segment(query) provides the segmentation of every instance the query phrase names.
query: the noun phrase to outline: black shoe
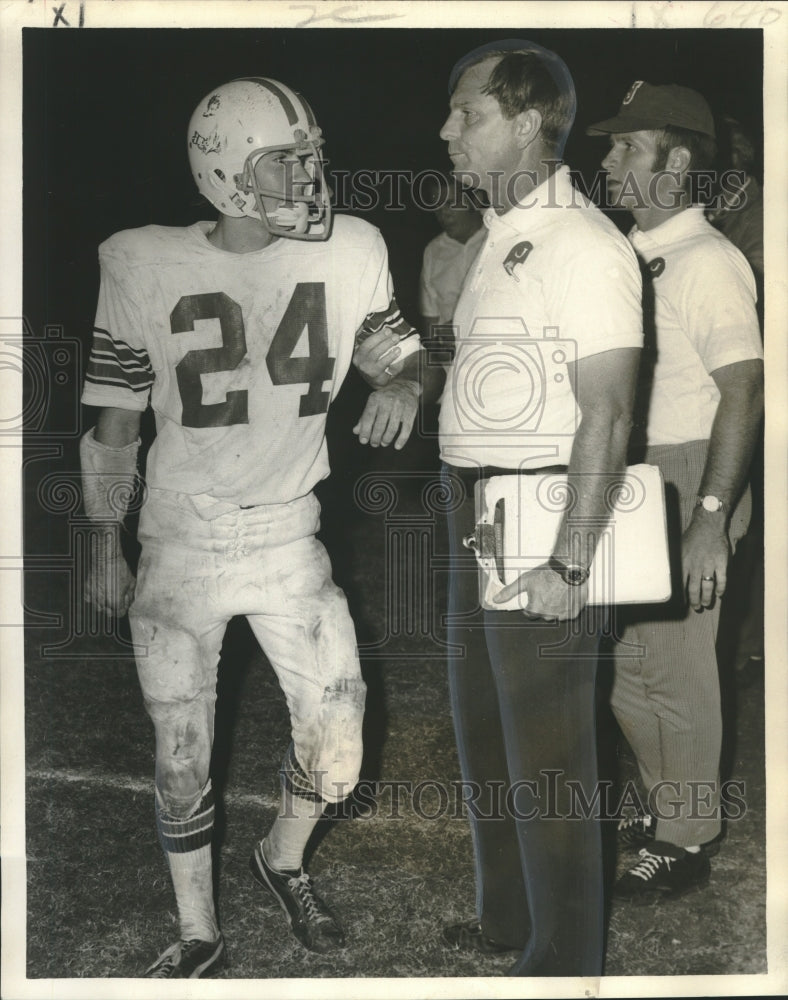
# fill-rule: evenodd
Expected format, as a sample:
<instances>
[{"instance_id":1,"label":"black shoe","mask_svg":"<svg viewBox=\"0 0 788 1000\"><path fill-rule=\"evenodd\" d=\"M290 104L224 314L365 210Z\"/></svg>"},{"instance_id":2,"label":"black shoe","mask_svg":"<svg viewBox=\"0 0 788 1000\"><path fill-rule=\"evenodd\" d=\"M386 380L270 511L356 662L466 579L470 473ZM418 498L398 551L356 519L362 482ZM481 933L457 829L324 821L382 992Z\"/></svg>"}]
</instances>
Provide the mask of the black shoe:
<instances>
[{"instance_id":1,"label":"black shoe","mask_svg":"<svg viewBox=\"0 0 788 1000\"><path fill-rule=\"evenodd\" d=\"M225 947L221 934L216 941L210 942L194 939L178 941L162 953L159 957L144 973L144 978L207 978L220 968L225 963Z\"/></svg>"},{"instance_id":2,"label":"black shoe","mask_svg":"<svg viewBox=\"0 0 788 1000\"><path fill-rule=\"evenodd\" d=\"M517 951L515 947L500 943L492 939L483 933L480 922L476 919L467 922L450 925L443 928L443 939L446 944L459 951L475 951L487 955L503 954L508 952Z\"/></svg>"},{"instance_id":3,"label":"black shoe","mask_svg":"<svg viewBox=\"0 0 788 1000\"><path fill-rule=\"evenodd\" d=\"M710 873L710 865L707 855L702 851L691 853L681 848L665 842L653 841L649 848L642 848L639 853L640 861L618 880L614 887L614 896L620 899L627 899L640 903L651 902L678 897L707 883Z\"/></svg>"},{"instance_id":4,"label":"black shoe","mask_svg":"<svg viewBox=\"0 0 788 1000\"><path fill-rule=\"evenodd\" d=\"M617 839L619 843L627 847L634 847L639 848L650 845L655 839L656 822L650 814L623 817L619 820L617 831Z\"/></svg>"},{"instance_id":5,"label":"black shoe","mask_svg":"<svg viewBox=\"0 0 788 1000\"><path fill-rule=\"evenodd\" d=\"M250 859L250 868L255 879L275 896L287 917L293 933L307 949L326 954L345 945L345 935L336 917L315 890L309 875L302 870L278 872L267 863L260 842L255 849Z\"/></svg>"},{"instance_id":6,"label":"black shoe","mask_svg":"<svg viewBox=\"0 0 788 1000\"><path fill-rule=\"evenodd\" d=\"M620 820L617 829L617 838L620 845L630 848L637 848L648 847L654 843L656 832L656 820L649 814L624 817ZM725 835L724 827L717 836L700 845L701 850L709 859L719 853L722 841Z\"/></svg>"}]
</instances>

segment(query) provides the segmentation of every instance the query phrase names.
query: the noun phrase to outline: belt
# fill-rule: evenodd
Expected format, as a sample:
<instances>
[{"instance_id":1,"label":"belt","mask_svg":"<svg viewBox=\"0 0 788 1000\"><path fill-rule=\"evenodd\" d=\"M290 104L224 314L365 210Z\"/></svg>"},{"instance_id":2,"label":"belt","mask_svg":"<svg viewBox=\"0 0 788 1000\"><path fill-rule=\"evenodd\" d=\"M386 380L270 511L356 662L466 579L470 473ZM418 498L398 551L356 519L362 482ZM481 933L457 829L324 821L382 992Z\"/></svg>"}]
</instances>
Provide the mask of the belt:
<instances>
[{"instance_id":1,"label":"belt","mask_svg":"<svg viewBox=\"0 0 788 1000\"><path fill-rule=\"evenodd\" d=\"M446 470L459 478L465 483L474 483L478 480L496 476L527 475L564 474L569 470L566 465L553 465L541 467L520 469L492 466L488 465L470 468L453 466L445 463Z\"/></svg>"}]
</instances>

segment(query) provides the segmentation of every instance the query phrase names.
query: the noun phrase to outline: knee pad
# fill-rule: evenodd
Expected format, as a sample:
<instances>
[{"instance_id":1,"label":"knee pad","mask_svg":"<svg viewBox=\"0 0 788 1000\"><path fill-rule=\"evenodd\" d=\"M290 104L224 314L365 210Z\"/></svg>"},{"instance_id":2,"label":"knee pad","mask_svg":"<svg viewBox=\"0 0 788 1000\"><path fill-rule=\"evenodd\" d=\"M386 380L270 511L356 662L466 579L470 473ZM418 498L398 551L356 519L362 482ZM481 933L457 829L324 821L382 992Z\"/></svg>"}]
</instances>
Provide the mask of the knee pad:
<instances>
[{"instance_id":1,"label":"knee pad","mask_svg":"<svg viewBox=\"0 0 788 1000\"><path fill-rule=\"evenodd\" d=\"M211 843L214 821L214 797L210 779L202 791L196 803L184 807L179 803L167 802L157 787L156 792L156 814L157 830L162 847L166 852L181 854L196 850ZM170 811L174 804L176 812Z\"/></svg>"}]
</instances>

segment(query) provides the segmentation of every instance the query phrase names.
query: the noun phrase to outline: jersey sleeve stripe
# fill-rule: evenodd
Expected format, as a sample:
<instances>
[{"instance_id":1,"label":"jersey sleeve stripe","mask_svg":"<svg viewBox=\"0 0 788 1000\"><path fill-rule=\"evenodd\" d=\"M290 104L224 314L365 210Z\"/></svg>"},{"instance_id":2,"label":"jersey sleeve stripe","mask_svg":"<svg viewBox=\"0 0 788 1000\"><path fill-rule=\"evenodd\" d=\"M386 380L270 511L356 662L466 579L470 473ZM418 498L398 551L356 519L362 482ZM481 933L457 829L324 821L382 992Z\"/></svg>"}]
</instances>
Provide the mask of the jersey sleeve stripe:
<instances>
[{"instance_id":1,"label":"jersey sleeve stripe","mask_svg":"<svg viewBox=\"0 0 788 1000\"><path fill-rule=\"evenodd\" d=\"M135 349L122 340L113 338L108 332L99 328L94 331L94 339L85 377L86 382L95 385L127 387L135 392L147 391L152 385L155 378L147 352L143 349Z\"/></svg>"},{"instance_id":2,"label":"jersey sleeve stripe","mask_svg":"<svg viewBox=\"0 0 788 1000\"><path fill-rule=\"evenodd\" d=\"M418 332L402 317L395 297L392 297L388 307L384 310L368 314L357 333L357 345L361 343L373 334L379 332L384 326L393 329L401 340L414 335L418 336Z\"/></svg>"},{"instance_id":3,"label":"jersey sleeve stripe","mask_svg":"<svg viewBox=\"0 0 788 1000\"><path fill-rule=\"evenodd\" d=\"M136 381L132 382L129 378L123 377L116 377L111 373L117 369L107 369L106 371L93 369L87 372L85 376L85 381L94 385L115 386L120 386L125 388L129 388L135 392L143 392L150 388L153 384L153 379L152 377L145 381Z\"/></svg>"},{"instance_id":4,"label":"jersey sleeve stripe","mask_svg":"<svg viewBox=\"0 0 788 1000\"><path fill-rule=\"evenodd\" d=\"M113 338L109 332L101 328L95 327L93 332L94 334L94 349L100 344L106 348L114 350L117 353L127 353L137 358L142 361L146 361L148 357L146 349L136 349L132 347L126 342L118 338Z\"/></svg>"}]
</instances>

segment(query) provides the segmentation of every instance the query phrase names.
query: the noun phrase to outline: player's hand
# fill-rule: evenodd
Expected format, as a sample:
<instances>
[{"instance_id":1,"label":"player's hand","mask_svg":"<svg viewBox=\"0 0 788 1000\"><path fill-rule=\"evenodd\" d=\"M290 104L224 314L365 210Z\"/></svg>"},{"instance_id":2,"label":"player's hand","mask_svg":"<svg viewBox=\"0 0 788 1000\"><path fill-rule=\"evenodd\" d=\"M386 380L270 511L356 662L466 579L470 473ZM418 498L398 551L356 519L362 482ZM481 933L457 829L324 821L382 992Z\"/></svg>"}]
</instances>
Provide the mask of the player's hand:
<instances>
[{"instance_id":1,"label":"player's hand","mask_svg":"<svg viewBox=\"0 0 788 1000\"><path fill-rule=\"evenodd\" d=\"M386 446L394 442L395 449L400 450L406 443L412 430L418 410L420 390L418 383L412 380L403 379L392 381L386 386L371 393L359 421L353 429L353 433L358 435L361 444L369 444L373 447Z\"/></svg>"},{"instance_id":2,"label":"player's hand","mask_svg":"<svg viewBox=\"0 0 788 1000\"><path fill-rule=\"evenodd\" d=\"M113 617L123 617L127 612L133 600L136 583L136 579L122 554L100 544L91 561L85 587L85 600L102 612Z\"/></svg>"},{"instance_id":3,"label":"player's hand","mask_svg":"<svg viewBox=\"0 0 788 1000\"><path fill-rule=\"evenodd\" d=\"M682 568L684 584L686 588L689 604L696 611L710 607L716 597L721 597L725 592L727 580L727 567L730 555L730 548L725 517L721 513L697 511L682 537Z\"/></svg>"},{"instance_id":4,"label":"player's hand","mask_svg":"<svg viewBox=\"0 0 788 1000\"><path fill-rule=\"evenodd\" d=\"M403 362L397 361L401 351L399 344L400 337L388 327L368 336L356 349L353 356L353 362L367 382L377 387L385 387L402 370Z\"/></svg>"},{"instance_id":5,"label":"player's hand","mask_svg":"<svg viewBox=\"0 0 788 1000\"><path fill-rule=\"evenodd\" d=\"M521 612L528 618L542 618L562 621L576 618L587 602L588 585L573 586L566 584L556 572L548 567L539 567L520 575L517 580L503 588L493 599L494 603L504 603L524 592L527 594L527 609Z\"/></svg>"}]
</instances>

